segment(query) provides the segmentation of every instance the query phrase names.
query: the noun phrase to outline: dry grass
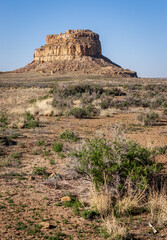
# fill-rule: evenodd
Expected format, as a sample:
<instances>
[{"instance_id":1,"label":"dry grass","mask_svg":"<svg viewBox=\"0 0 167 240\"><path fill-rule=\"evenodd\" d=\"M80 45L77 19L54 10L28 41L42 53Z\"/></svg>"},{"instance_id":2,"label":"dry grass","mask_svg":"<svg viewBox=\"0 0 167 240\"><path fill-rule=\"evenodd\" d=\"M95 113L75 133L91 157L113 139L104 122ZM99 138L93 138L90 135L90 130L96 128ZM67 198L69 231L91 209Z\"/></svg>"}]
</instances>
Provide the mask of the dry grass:
<instances>
[{"instance_id":1,"label":"dry grass","mask_svg":"<svg viewBox=\"0 0 167 240\"><path fill-rule=\"evenodd\" d=\"M133 192L128 192L127 195L123 196L123 198L122 199L118 199L117 204L118 210L121 215L123 215L127 213L131 213L131 212L135 211L143 206L143 202L144 202L146 195L145 196L145 191L146 187L143 191L138 192L135 194L131 193Z\"/></svg>"},{"instance_id":2,"label":"dry grass","mask_svg":"<svg viewBox=\"0 0 167 240\"><path fill-rule=\"evenodd\" d=\"M7 156L5 157L0 159L0 167L7 167L11 165L11 159Z\"/></svg>"},{"instance_id":3,"label":"dry grass","mask_svg":"<svg viewBox=\"0 0 167 240\"><path fill-rule=\"evenodd\" d=\"M118 219L116 219L116 218L112 213L112 215L108 217L104 220L103 221L103 225L105 228L108 234L110 235L108 239L114 240L119 239L125 239L127 235L127 231L125 226L118 221Z\"/></svg>"},{"instance_id":4,"label":"dry grass","mask_svg":"<svg viewBox=\"0 0 167 240\"><path fill-rule=\"evenodd\" d=\"M148 201L148 205L151 213L152 220L156 221L158 224L162 225L166 223L167 223L167 195L166 186L167 184L165 184L160 191L155 188L151 189L150 192Z\"/></svg>"},{"instance_id":5,"label":"dry grass","mask_svg":"<svg viewBox=\"0 0 167 240\"><path fill-rule=\"evenodd\" d=\"M112 209L112 200L111 191L110 193L106 186L105 186L98 191L94 188L96 187L92 187L91 192L90 199L90 203L91 207L94 207L100 214L103 219L103 217L107 217L107 215L111 213Z\"/></svg>"}]
</instances>

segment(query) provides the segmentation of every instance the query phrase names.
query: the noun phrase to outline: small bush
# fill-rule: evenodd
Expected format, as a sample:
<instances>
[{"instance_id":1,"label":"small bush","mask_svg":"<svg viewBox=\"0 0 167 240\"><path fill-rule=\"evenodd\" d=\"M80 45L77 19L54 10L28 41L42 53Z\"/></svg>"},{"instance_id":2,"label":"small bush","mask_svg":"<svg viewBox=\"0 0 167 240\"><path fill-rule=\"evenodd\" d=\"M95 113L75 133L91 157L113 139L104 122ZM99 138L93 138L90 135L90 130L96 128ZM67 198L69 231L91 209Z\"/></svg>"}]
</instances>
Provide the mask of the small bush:
<instances>
[{"instance_id":1,"label":"small bush","mask_svg":"<svg viewBox=\"0 0 167 240\"><path fill-rule=\"evenodd\" d=\"M80 108L76 107L78 108L73 108L68 112L68 116L69 115L75 116L75 118L85 118L90 117L86 109L87 108Z\"/></svg>"},{"instance_id":2,"label":"small bush","mask_svg":"<svg viewBox=\"0 0 167 240\"><path fill-rule=\"evenodd\" d=\"M67 140L65 141L70 141L70 140L74 142L75 142L79 139L78 138L74 132L67 130L61 134L60 137L62 139Z\"/></svg>"},{"instance_id":3,"label":"small bush","mask_svg":"<svg viewBox=\"0 0 167 240\"><path fill-rule=\"evenodd\" d=\"M54 159L50 159L50 165L55 165L55 160Z\"/></svg>"},{"instance_id":4,"label":"small bush","mask_svg":"<svg viewBox=\"0 0 167 240\"><path fill-rule=\"evenodd\" d=\"M43 152L43 156L46 157L50 156L51 154L50 150L46 150Z\"/></svg>"},{"instance_id":5,"label":"small bush","mask_svg":"<svg viewBox=\"0 0 167 240\"><path fill-rule=\"evenodd\" d=\"M38 175L48 175L46 171L46 167L34 167L33 174Z\"/></svg>"},{"instance_id":6,"label":"small bush","mask_svg":"<svg viewBox=\"0 0 167 240\"><path fill-rule=\"evenodd\" d=\"M137 120L141 122L144 126L152 126L159 121L159 114L154 112L149 112L151 113L142 113L137 116Z\"/></svg>"},{"instance_id":7,"label":"small bush","mask_svg":"<svg viewBox=\"0 0 167 240\"><path fill-rule=\"evenodd\" d=\"M161 106L165 105L167 101L166 100L163 96L161 96L156 98L152 101L151 106L151 108L156 109Z\"/></svg>"},{"instance_id":8,"label":"small bush","mask_svg":"<svg viewBox=\"0 0 167 240\"><path fill-rule=\"evenodd\" d=\"M118 109L123 110L127 110L128 109L130 105L128 101L124 100L116 100L113 102L113 106Z\"/></svg>"},{"instance_id":9,"label":"small bush","mask_svg":"<svg viewBox=\"0 0 167 240\"><path fill-rule=\"evenodd\" d=\"M29 103L32 104L36 102L38 100L34 98L32 99L30 99Z\"/></svg>"},{"instance_id":10,"label":"small bush","mask_svg":"<svg viewBox=\"0 0 167 240\"><path fill-rule=\"evenodd\" d=\"M72 115L76 117L77 118L88 118L99 115L99 110L95 108L92 104L89 104L87 107L83 108L72 108L68 113L68 115Z\"/></svg>"},{"instance_id":11,"label":"small bush","mask_svg":"<svg viewBox=\"0 0 167 240\"><path fill-rule=\"evenodd\" d=\"M100 107L103 109L106 109L112 106L112 99L109 97L103 97L100 103Z\"/></svg>"},{"instance_id":12,"label":"small bush","mask_svg":"<svg viewBox=\"0 0 167 240\"><path fill-rule=\"evenodd\" d=\"M39 146L44 146L45 144L45 140L43 139L39 140L37 142L38 147Z\"/></svg>"},{"instance_id":13,"label":"small bush","mask_svg":"<svg viewBox=\"0 0 167 240\"><path fill-rule=\"evenodd\" d=\"M7 127L9 122L8 119L8 117L5 113L1 112L0 115L0 127Z\"/></svg>"},{"instance_id":14,"label":"small bush","mask_svg":"<svg viewBox=\"0 0 167 240\"><path fill-rule=\"evenodd\" d=\"M44 100L49 98L49 95L46 95L39 97L38 100Z\"/></svg>"},{"instance_id":15,"label":"small bush","mask_svg":"<svg viewBox=\"0 0 167 240\"><path fill-rule=\"evenodd\" d=\"M95 218L100 216L100 215L97 211L93 210L90 210L86 209L81 212L81 217L85 218L86 219L91 219L89 220L95 219Z\"/></svg>"},{"instance_id":16,"label":"small bush","mask_svg":"<svg viewBox=\"0 0 167 240\"><path fill-rule=\"evenodd\" d=\"M21 158L21 153L19 152L15 152L11 154L11 157L15 159L17 159Z\"/></svg>"},{"instance_id":17,"label":"small bush","mask_svg":"<svg viewBox=\"0 0 167 240\"><path fill-rule=\"evenodd\" d=\"M52 150L57 153L57 152L61 152L63 149L63 144L61 142L57 142L53 144L52 145Z\"/></svg>"},{"instance_id":18,"label":"small bush","mask_svg":"<svg viewBox=\"0 0 167 240\"><path fill-rule=\"evenodd\" d=\"M88 94L90 93L84 92L86 93L82 94L81 101L82 106L84 107L89 104L91 104L94 100L98 98L98 94L96 93Z\"/></svg>"},{"instance_id":19,"label":"small bush","mask_svg":"<svg viewBox=\"0 0 167 240\"><path fill-rule=\"evenodd\" d=\"M39 127L39 119L35 120L35 117L29 112L25 112L24 119L24 128L34 128Z\"/></svg>"}]
</instances>

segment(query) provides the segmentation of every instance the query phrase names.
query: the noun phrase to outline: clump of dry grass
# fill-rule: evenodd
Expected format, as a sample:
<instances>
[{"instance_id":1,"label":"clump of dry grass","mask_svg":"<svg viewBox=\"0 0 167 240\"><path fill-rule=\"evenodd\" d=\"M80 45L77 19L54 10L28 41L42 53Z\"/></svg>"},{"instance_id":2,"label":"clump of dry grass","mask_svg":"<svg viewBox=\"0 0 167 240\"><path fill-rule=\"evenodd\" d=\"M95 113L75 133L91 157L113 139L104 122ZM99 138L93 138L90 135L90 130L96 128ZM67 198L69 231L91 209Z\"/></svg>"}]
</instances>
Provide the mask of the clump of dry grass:
<instances>
[{"instance_id":1,"label":"clump of dry grass","mask_svg":"<svg viewBox=\"0 0 167 240\"><path fill-rule=\"evenodd\" d=\"M127 235L127 231L125 226L121 223L120 223L116 217L113 214L111 215L105 219L103 221L103 225L109 235L109 239L113 240L120 239L125 239Z\"/></svg>"},{"instance_id":2,"label":"clump of dry grass","mask_svg":"<svg viewBox=\"0 0 167 240\"><path fill-rule=\"evenodd\" d=\"M162 225L166 223L167 223L167 198L166 183L162 188L161 190L157 190L156 188L151 189L150 192L148 200L148 204L151 214L152 220L157 221L158 224Z\"/></svg>"},{"instance_id":3,"label":"clump of dry grass","mask_svg":"<svg viewBox=\"0 0 167 240\"><path fill-rule=\"evenodd\" d=\"M7 167L11 165L11 161L9 157L7 156L5 157L0 159L0 167Z\"/></svg>"},{"instance_id":4,"label":"clump of dry grass","mask_svg":"<svg viewBox=\"0 0 167 240\"><path fill-rule=\"evenodd\" d=\"M129 192L124 196L120 199L117 200L117 204L116 205L118 208L119 214L123 215L129 213L135 212L143 206L143 202L144 202L146 195L145 196L145 191L146 187L143 191L138 191L138 192L134 194L131 192Z\"/></svg>"},{"instance_id":5,"label":"clump of dry grass","mask_svg":"<svg viewBox=\"0 0 167 240\"><path fill-rule=\"evenodd\" d=\"M112 209L112 202L111 193L107 188L105 185L102 189L102 187L98 190L94 187L91 188L90 201L90 203L91 207L96 209L100 214L102 218L107 217L107 215L111 213Z\"/></svg>"}]
</instances>

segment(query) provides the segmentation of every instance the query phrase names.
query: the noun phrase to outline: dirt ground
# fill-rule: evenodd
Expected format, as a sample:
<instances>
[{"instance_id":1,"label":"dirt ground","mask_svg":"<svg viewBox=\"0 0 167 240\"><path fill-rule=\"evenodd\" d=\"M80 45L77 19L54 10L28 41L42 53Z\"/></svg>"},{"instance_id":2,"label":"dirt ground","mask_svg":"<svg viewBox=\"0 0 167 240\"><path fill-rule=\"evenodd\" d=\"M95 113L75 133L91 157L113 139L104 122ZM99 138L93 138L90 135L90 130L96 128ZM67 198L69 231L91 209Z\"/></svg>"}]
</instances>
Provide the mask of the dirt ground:
<instances>
[{"instance_id":1,"label":"dirt ground","mask_svg":"<svg viewBox=\"0 0 167 240\"><path fill-rule=\"evenodd\" d=\"M143 126L138 124L137 115L142 109L116 110L112 111L108 116L105 114L96 117L85 119L77 119L73 117L59 116L46 114L46 111L42 111L34 117L39 118L40 125L34 129L17 128L13 127L22 123L23 113L31 108L32 111L33 99L41 99L43 102L42 96L50 95L45 103L45 108L50 108L50 101L53 97L49 92L56 82L63 81L80 81L82 77L73 77L33 74L18 74L6 73L0 75L0 112L6 112L9 117L9 123L8 127L2 130L6 134L15 135L12 142L8 146L4 145L0 148L11 163L0 167L0 239L93 239L105 239L102 227L102 222L101 218L89 219L82 218L80 214L76 215L71 207L67 207L61 202L61 198L69 194L76 195L79 200L83 203L85 208L87 208L90 186L89 181L83 178L79 178L72 172L68 171L69 152L77 148L85 139L94 136L104 136L109 139L112 138L112 127L117 124L122 124L127 138L132 139L143 146L150 148L167 146L167 119L163 116L160 123L150 126ZM131 235L131 239L167 239L167 230L158 226L158 233L154 236L148 224L150 221L150 213L141 213L140 215L127 217L124 221ZM111 79L108 77L92 77L88 76L87 81L103 80L111 82L116 85L121 82L130 84L136 82L142 84L150 83L163 84L167 84L167 79ZM67 130L75 132L78 137L78 142L67 141L60 138L60 135ZM156 157L156 161L164 164L164 172L167 172L167 155L163 154ZM58 141L63 144L63 149L61 153L55 153L52 148L52 144ZM49 223L49 227L42 227L43 222ZM42 174L35 172L37 169L43 170Z\"/></svg>"}]
</instances>

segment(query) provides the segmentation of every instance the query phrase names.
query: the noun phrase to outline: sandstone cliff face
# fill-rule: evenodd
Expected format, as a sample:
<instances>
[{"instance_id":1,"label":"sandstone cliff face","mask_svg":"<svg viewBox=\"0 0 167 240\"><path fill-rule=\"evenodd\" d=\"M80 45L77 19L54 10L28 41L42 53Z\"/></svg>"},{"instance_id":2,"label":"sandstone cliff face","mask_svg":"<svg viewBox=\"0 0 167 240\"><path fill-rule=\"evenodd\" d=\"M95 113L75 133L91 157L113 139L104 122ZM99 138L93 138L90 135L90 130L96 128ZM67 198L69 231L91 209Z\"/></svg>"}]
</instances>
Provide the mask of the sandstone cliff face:
<instances>
[{"instance_id":1,"label":"sandstone cliff face","mask_svg":"<svg viewBox=\"0 0 167 240\"><path fill-rule=\"evenodd\" d=\"M46 45L41 47L41 48L35 50L34 59L36 61L45 62L59 60L69 60L78 59L84 56L100 57L101 55L101 45L99 39L99 35L89 30L68 30L66 33L57 35L48 35L46 38Z\"/></svg>"},{"instance_id":2,"label":"sandstone cliff face","mask_svg":"<svg viewBox=\"0 0 167 240\"><path fill-rule=\"evenodd\" d=\"M99 35L95 33L90 30L68 30L63 34L61 33L57 35L48 35L46 38L46 44L35 50L33 62L22 68L15 70L15 72L33 71L38 72L44 73L48 72L53 73L67 74L71 72L78 74L102 74L121 77L137 77L137 73L126 69L125 70L102 55L101 44L99 39Z\"/></svg>"}]
</instances>

